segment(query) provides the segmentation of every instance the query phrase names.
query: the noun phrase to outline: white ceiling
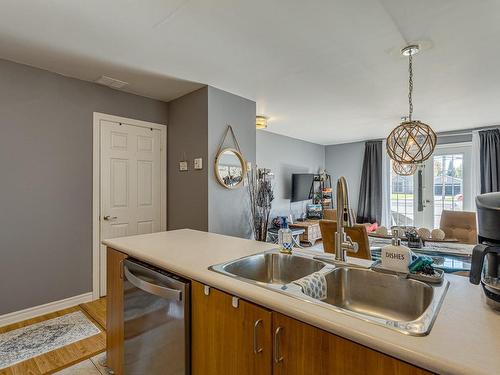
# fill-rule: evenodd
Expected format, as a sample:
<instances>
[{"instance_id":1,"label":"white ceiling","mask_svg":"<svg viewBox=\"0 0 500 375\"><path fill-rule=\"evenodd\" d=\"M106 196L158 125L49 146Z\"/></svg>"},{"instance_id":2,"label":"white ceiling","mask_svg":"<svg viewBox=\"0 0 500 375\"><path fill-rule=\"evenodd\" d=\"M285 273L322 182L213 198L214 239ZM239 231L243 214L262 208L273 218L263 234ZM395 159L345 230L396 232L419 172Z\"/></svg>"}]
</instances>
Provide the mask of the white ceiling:
<instances>
[{"instance_id":1,"label":"white ceiling","mask_svg":"<svg viewBox=\"0 0 500 375\"><path fill-rule=\"evenodd\" d=\"M83 1L53 0L0 0L0 57L91 81L105 75L129 82L124 90L167 101L206 84L255 100L258 113L271 117L268 130L322 144L329 144L385 137L407 111L407 61L397 51L408 42L421 41L425 50L415 57L415 117L430 124L438 132L500 123L500 0L314 0L87 0Z\"/></svg>"}]
</instances>

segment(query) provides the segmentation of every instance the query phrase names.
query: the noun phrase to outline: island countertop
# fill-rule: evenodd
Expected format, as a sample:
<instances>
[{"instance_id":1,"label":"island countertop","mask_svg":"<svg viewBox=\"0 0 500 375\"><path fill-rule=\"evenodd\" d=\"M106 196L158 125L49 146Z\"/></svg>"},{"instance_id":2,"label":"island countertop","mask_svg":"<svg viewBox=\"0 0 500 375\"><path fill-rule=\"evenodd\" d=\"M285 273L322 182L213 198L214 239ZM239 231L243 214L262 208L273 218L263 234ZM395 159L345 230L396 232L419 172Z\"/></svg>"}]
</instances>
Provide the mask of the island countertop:
<instances>
[{"instance_id":1,"label":"island countertop","mask_svg":"<svg viewBox=\"0 0 500 375\"><path fill-rule=\"evenodd\" d=\"M184 229L166 232L104 240L103 243L130 256L190 279L206 284L340 336L433 372L444 374L500 374L500 313L493 310L486 305L484 295L480 287L470 284L467 278L453 275L446 276L450 282L450 286L434 325L429 335L422 337L408 336L392 330L282 294L271 291L209 270L209 266L275 248L276 245L193 230Z\"/></svg>"}]
</instances>

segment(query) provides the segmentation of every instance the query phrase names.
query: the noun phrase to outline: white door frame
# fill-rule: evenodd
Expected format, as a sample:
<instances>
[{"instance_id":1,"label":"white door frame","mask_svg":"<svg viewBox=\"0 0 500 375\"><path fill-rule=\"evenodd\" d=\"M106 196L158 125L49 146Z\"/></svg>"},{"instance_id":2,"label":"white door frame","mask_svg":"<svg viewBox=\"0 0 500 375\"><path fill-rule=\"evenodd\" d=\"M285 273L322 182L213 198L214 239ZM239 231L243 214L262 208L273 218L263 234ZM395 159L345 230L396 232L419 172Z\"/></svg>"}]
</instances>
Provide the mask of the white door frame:
<instances>
[{"instance_id":1,"label":"white door frame","mask_svg":"<svg viewBox=\"0 0 500 375\"><path fill-rule=\"evenodd\" d=\"M421 227L433 228L432 224L434 217L434 176L433 157L450 153L464 154L463 166L464 180L469 182L463 185L463 192L464 196L470 197L472 184L471 181L471 142L458 142L460 143L443 144L437 145L431 157L423 163L419 165L418 170L423 170L423 191L424 211L420 212L417 210L418 204L418 175L416 172L413 177L414 193L413 208L414 206L414 226ZM470 201L469 197L464 203L463 209L466 211L470 210Z\"/></svg>"},{"instance_id":2,"label":"white door frame","mask_svg":"<svg viewBox=\"0 0 500 375\"><path fill-rule=\"evenodd\" d=\"M471 153L472 143L470 142L458 142L454 143L437 145L433 154L426 162L426 167L424 179L425 186L423 199L431 202L426 204L428 209L422 213L422 221L421 225L432 228L431 223L434 219L434 174L433 157L448 154L463 154L463 188L462 195L468 199L464 199L463 204L463 211L471 211L471 203L475 201L471 199L472 181ZM432 223L435 225L440 223Z\"/></svg>"},{"instance_id":3,"label":"white door frame","mask_svg":"<svg viewBox=\"0 0 500 375\"><path fill-rule=\"evenodd\" d=\"M93 207L92 218L92 291L93 299L98 299L100 295L100 258L99 254L100 250L100 155L100 126L101 120L122 123L135 126L156 129L161 131L160 135L161 143L160 147L161 169L161 219L160 226L163 231L167 229L167 195L166 191L167 183L167 162L166 157L167 153L167 126L163 124L159 124L95 112L93 114L93 196L92 205Z\"/></svg>"}]
</instances>

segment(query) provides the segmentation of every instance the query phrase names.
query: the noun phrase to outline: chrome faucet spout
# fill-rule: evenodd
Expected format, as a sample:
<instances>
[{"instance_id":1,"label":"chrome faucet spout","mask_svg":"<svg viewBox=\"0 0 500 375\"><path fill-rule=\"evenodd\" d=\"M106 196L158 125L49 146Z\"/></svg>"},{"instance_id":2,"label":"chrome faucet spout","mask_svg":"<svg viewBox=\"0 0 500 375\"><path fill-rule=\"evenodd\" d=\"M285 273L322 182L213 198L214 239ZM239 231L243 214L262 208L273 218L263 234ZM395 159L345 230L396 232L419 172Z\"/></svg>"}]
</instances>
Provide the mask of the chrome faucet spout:
<instances>
[{"instance_id":1,"label":"chrome faucet spout","mask_svg":"<svg viewBox=\"0 0 500 375\"><path fill-rule=\"evenodd\" d=\"M335 260L337 261L346 262L346 252L358 252L358 244L352 241L351 238L346 235L345 228L354 226L355 222L349 205L348 186L345 177L341 176L337 182L337 231L335 234Z\"/></svg>"},{"instance_id":2,"label":"chrome faucet spout","mask_svg":"<svg viewBox=\"0 0 500 375\"><path fill-rule=\"evenodd\" d=\"M353 226L355 222L350 209L348 191L348 185L345 177L341 176L337 182L337 224L344 228Z\"/></svg>"}]
</instances>

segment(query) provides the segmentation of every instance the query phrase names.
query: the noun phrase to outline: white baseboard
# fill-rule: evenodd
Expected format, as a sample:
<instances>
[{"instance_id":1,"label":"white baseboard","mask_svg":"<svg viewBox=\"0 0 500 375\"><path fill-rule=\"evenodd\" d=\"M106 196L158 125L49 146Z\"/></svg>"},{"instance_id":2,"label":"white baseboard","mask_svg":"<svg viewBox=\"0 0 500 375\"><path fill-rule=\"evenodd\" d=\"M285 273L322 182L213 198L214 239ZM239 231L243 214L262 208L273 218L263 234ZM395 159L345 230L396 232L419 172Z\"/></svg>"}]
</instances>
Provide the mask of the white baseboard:
<instances>
[{"instance_id":1,"label":"white baseboard","mask_svg":"<svg viewBox=\"0 0 500 375\"><path fill-rule=\"evenodd\" d=\"M82 303L93 301L93 292L89 292L83 294L37 306L14 312L2 315L0 315L0 327L10 324L15 323L60 310L78 305Z\"/></svg>"}]
</instances>

